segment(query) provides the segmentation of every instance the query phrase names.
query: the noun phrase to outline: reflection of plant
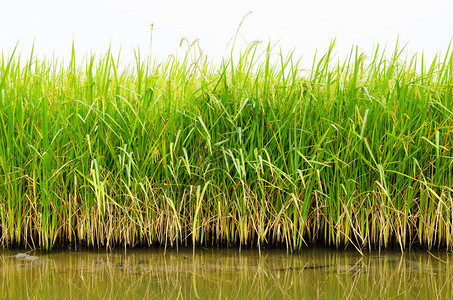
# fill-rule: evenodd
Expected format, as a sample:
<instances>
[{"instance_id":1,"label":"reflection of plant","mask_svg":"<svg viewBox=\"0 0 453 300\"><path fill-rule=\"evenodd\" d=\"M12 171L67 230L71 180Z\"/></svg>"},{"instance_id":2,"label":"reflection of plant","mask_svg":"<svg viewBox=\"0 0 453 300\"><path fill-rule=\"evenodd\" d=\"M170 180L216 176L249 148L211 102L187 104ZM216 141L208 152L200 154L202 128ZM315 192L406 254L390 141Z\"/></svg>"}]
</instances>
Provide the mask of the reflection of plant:
<instances>
[{"instance_id":1,"label":"reflection of plant","mask_svg":"<svg viewBox=\"0 0 453 300\"><path fill-rule=\"evenodd\" d=\"M64 252L56 252L43 258L40 253L34 253L41 258L33 261L23 261L0 254L0 284L5 298L25 298L29 295L51 296L55 298L64 298L81 289L88 298L119 298L174 299L183 294L185 298L194 298L198 296L203 299L224 298L270 299L335 298L371 298L378 294L386 298L390 298L400 294L411 297L429 298L433 294L446 299L452 292L451 260L445 252L438 257L425 253L402 254L387 252L387 254L363 256L354 252L339 252L319 249L305 250L298 254L288 256L286 251L263 251L261 256L255 251L198 251L194 254L189 250L169 251L155 250L122 251L107 253L83 252L72 253Z\"/></svg>"},{"instance_id":2,"label":"reflection of plant","mask_svg":"<svg viewBox=\"0 0 453 300\"><path fill-rule=\"evenodd\" d=\"M196 41L188 44L187 54L180 59L174 56L161 63L140 60L140 52L133 69L121 69L110 51L96 62L95 56L88 57L83 69L76 66L74 51L68 66L33 57L23 65L17 55L5 58L0 66L0 129L0 242L2 246L19 245L49 249L56 245L74 243L109 248L118 245L214 245L241 246L285 245L290 251L318 242L337 247L352 246L358 250L396 246L403 250L416 244L431 248L441 246L451 249L453 229L451 132L452 122L452 100L451 52L442 60L434 60L428 68L415 57L408 61L400 61L401 51L397 46L390 59L376 50L370 58L356 50L344 63L333 63L333 43L324 56L314 62L312 71L303 71L294 56L274 52L270 44L262 51L260 42L251 43L238 58L232 55L217 65L211 65L201 51L195 51Z\"/></svg>"}]
</instances>

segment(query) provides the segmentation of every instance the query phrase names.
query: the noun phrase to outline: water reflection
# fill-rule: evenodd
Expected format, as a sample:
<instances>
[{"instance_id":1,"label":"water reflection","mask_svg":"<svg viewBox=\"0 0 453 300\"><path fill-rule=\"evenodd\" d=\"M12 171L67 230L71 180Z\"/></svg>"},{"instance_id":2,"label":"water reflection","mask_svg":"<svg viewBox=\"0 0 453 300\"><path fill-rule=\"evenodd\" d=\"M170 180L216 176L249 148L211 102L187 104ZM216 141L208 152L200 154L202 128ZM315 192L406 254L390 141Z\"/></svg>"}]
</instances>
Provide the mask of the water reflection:
<instances>
[{"instance_id":1,"label":"water reflection","mask_svg":"<svg viewBox=\"0 0 453 300\"><path fill-rule=\"evenodd\" d=\"M19 259L18 251L0 251L0 290L7 299L41 298L48 299L122 299L126 298L195 299L286 299L306 299L373 298L414 297L418 299L453 298L451 255L446 253L429 254L425 252L402 254L396 252L362 255L355 252L338 252L326 250L312 249L291 255L283 251L264 251L260 257L257 251L250 250L239 252L235 250L198 250L194 256L189 250L171 251L149 250L120 251L111 253L101 252L57 252L49 254L30 253L35 259Z\"/></svg>"}]
</instances>

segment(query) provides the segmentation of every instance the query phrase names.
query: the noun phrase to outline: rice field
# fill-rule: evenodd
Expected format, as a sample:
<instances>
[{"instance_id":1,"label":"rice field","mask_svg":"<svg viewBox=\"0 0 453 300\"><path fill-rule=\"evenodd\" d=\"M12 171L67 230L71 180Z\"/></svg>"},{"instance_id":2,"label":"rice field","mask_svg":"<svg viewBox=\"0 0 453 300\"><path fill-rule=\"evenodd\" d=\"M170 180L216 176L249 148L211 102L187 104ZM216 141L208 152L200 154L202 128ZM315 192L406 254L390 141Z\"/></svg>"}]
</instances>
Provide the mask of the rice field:
<instances>
[{"instance_id":1,"label":"rice field","mask_svg":"<svg viewBox=\"0 0 453 300\"><path fill-rule=\"evenodd\" d=\"M376 249L397 248L404 251L413 247L453 249L453 54L451 49L429 61L421 54L408 57L405 47L396 46L388 51L377 46L371 53L361 53L356 46L345 59L337 58L333 42L325 54L316 56L310 70L303 70L301 59L256 42L251 44L237 56L232 54L216 64L200 53L196 44L190 45L185 55L157 61L136 52L136 62L120 68L119 57L110 51L77 61L74 47L70 62L39 58L34 55L2 54L0 67L0 247L50 248L70 245L98 248L145 246L180 247L284 247L294 252L311 244L370 251Z\"/></svg>"}]
</instances>

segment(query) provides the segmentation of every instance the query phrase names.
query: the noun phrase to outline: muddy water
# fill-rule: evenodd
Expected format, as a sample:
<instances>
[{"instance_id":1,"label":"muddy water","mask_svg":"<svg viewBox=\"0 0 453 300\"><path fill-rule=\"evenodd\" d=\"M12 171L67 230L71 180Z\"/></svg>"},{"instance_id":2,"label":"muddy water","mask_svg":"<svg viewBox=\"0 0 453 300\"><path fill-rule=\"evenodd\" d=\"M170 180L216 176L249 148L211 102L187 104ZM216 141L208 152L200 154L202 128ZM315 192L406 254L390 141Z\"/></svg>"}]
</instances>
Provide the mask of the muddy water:
<instances>
[{"instance_id":1,"label":"muddy water","mask_svg":"<svg viewBox=\"0 0 453 300\"><path fill-rule=\"evenodd\" d=\"M453 299L453 259L451 254L418 252L403 254L396 252L361 255L355 252L339 252L320 249L305 250L297 254L288 254L284 251L263 251L259 257L257 250L240 251L234 250L199 250L193 255L191 250L168 251L148 250L138 250L116 251L112 253L87 251L61 251L48 254L19 251L0 251L0 299L15 299L166 299L331 299L350 298L365 299L374 298Z\"/></svg>"}]
</instances>

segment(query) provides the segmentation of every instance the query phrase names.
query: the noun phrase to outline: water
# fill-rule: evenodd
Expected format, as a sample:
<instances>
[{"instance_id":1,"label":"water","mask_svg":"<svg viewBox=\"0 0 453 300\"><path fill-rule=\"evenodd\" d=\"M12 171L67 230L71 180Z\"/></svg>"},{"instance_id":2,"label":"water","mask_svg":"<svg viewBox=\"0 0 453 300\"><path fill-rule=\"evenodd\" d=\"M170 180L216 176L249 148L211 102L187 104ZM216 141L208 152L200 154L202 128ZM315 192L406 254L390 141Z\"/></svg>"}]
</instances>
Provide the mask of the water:
<instances>
[{"instance_id":1,"label":"water","mask_svg":"<svg viewBox=\"0 0 453 300\"><path fill-rule=\"evenodd\" d=\"M452 255L444 252L435 253L417 252L402 254L398 252L373 253L362 256L352 251L334 251L322 249L309 249L297 254L289 254L281 250L263 251L260 256L257 250L197 250L194 256L191 250L173 250L165 252L161 249L132 250L108 252L78 251L61 251L47 254L36 252L18 255L24 251L0 251L0 298L11 299L23 299L27 298L46 299L216 299L334 299L346 298L359 299L379 298L383 299L396 298L431 299L436 298L453 299L453 272Z\"/></svg>"}]
</instances>

